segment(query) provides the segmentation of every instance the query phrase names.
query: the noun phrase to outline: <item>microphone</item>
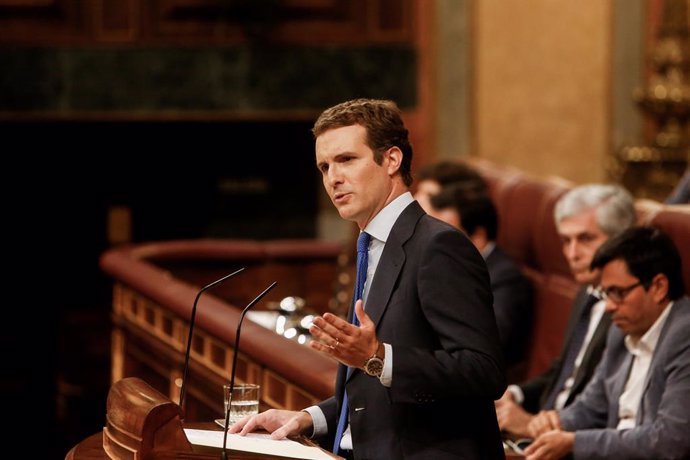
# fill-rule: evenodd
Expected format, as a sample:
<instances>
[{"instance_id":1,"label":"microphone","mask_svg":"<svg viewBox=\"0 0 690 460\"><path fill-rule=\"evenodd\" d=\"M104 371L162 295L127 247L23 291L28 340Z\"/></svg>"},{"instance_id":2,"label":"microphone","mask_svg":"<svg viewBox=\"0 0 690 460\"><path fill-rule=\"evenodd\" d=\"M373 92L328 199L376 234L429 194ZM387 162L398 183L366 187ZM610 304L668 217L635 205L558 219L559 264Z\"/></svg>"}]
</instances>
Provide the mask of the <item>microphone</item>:
<instances>
[{"instance_id":1,"label":"microphone","mask_svg":"<svg viewBox=\"0 0 690 460\"><path fill-rule=\"evenodd\" d=\"M275 281L269 286L246 306L241 313L236 332L233 354L232 366L230 382L229 398L232 398L235 381L236 364L240 339L240 335L242 322L247 312L270 291L278 284ZM227 460L227 455L226 451L227 439L231 406L231 400L230 400L225 414L224 433L222 449L221 455L221 459Z\"/></svg>"},{"instance_id":2,"label":"microphone","mask_svg":"<svg viewBox=\"0 0 690 460\"><path fill-rule=\"evenodd\" d=\"M180 396L179 406L182 408L183 414L185 414L185 405L184 407L186 392L186 386L192 341L197 305L199 299L204 292L209 289L216 286L246 269L243 267L207 285L200 289L194 301L190 319L190 324L188 334L188 338L185 357Z\"/></svg>"}]
</instances>

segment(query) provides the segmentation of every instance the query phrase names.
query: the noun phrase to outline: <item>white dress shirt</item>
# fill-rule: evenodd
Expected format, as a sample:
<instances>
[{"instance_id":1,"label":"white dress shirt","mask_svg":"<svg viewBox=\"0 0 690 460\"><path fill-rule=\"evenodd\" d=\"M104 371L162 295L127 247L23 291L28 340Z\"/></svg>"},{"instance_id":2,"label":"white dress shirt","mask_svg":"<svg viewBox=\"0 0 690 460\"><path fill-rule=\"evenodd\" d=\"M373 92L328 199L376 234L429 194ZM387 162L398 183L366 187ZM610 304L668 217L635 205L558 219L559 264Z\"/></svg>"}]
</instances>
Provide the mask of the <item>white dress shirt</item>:
<instances>
[{"instance_id":1,"label":"white dress shirt","mask_svg":"<svg viewBox=\"0 0 690 460\"><path fill-rule=\"evenodd\" d=\"M667 305L662 313L642 337L636 340L629 335L625 337L625 346L634 358L629 375L623 391L619 399L619 422L617 426L618 430L633 428L636 424L636 418L651 361L659 339L673 302Z\"/></svg>"},{"instance_id":2,"label":"white dress shirt","mask_svg":"<svg viewBox=\"0 0 690 460\"><path fill-rule=\"evenodd\" d=\"M605 301L601 300L592 307L587 332L584 339L575 361L572 374L565 382L563 390L557 395L554 405L554 408L559 410L563 408L569 396L586 350L605 312ZM512 393L514 401L521 405L524 401L524 394L518 385L509 385L507 390ZM596 290L591 286L587 286L587 293L591 295Z\"/></svg>"},{"instance_id":3,"label":"white dress shirt","mask_svg":"<svg viewBox=\"0 0 690 460\"><path fill-rule=\"evenodd\" d=\"M563 390L558 394L554 403L554 408L558 410L563 409L567 400L569 397L577 374L585 353L592 338L605 312L605 300L601 300L592 307L590 319L587 332L585 338L574 363L572 375L565 381ZM592 294L593 290L588 289L588 293Z\"/></svg>"}]
</instances>

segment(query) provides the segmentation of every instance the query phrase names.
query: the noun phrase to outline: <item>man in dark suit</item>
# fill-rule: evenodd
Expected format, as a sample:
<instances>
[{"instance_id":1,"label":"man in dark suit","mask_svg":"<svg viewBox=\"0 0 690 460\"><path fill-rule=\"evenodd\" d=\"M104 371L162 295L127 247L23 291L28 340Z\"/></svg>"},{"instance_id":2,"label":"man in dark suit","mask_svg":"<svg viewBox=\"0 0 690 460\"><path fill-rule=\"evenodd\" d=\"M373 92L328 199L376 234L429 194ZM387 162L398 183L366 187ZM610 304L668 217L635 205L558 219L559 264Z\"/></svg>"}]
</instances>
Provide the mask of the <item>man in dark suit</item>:
<instances>
[{"instance_id":1,"label":"man in dark suit","mask_svg":"<svg viewBox=\"0 0 690 460\"><path fill-rule=\"evenodd\" d=\"M316 160L326 190L342 218L356 222L361 231L363 253L368 257L363 294L350 311L350 322L328 313L316 318L310 331L316 339L309 346L340 361L334 397L300 412L271 410L237 423L230 431L245 433L260 427L268 430L275 439L304 432L332 444L337 454L358 459L402 458L421 459L495 459L504 457L493 402L506 387L488 276L483 260L471 242L458 230L426 215L409 193L412 150L399 108L389 101L359 99L340 104L323 112L312 129L316 138Z\"/></svg>"},{"instance_id":2,"label":"man in dark suit","mask_svg":"<svg viewBox=\"0 0 690 460\"><path fill-rule=\"evenodd\" d=\"M582 390L591 378L604 350L610 319L604 312L604 302L597 298L595 289L599 282L599 272L589 268L595 251L610 237L618 234L633 224L635 219L633 199L627 191L616 185L589 184L574 188L559 199L554 210L554 216L558 232L563 242L563 252L575 279L582 287L575 299L567 327L561 353L544 373L520 385L510 385L504 395L496 403L497 416L501 429L515 436L526 437L533 436L529 425L538 411L546 409L559 409L569 405Z\"/></svg>"},{"instance_id":3,"label":"man in dark suit","mask_svg":"<svg viewBox=\"0 0 690 460\"><path fill-rule=\"evenodd\" d=\"M690 458L690 346L690 300L683 296L684 289L680 256L671 239L661 231L651 227L636 227L602 244L595 256L591 266L602 270L601 290L606 300L606 311L611 314L614 325L610 329L604 356L592 379L575 402L563 410L542 412L535 420L537 439L526 450L528 458L536 460L556 459L572 453L575 459L685 459Z\"/></svg>"},{"instance_id":4,"label":"man in dark suit","mask_svg":"<svg viewBox=\"0 0 690 460\"><path fill-rule=\"evenodd\" d=\"M532 302L530 285L518 266L496 243L498 227L498 217L496 209L490 197L484 193L477 194L461 183L443 187L438 193L430 198L431 209L426 212L464 231L483 256L488 269L493 297L493 303L502 349L508 369L518 364L524 359L532 321Z\"/></svg>"}]
</instances>

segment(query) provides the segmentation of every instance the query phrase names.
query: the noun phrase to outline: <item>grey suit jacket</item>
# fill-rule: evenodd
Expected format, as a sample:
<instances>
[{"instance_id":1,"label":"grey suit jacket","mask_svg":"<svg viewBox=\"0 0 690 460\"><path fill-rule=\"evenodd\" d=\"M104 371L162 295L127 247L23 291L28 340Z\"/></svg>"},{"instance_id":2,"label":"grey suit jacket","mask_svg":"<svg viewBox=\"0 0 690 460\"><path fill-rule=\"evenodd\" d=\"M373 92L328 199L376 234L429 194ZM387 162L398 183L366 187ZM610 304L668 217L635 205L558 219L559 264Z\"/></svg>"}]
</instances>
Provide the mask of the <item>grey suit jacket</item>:
<instances>
[{"instance_id":1,"label":"grey suit jacket","mask_svg":"<svg viewBox=\"0 0 690 460\"><path fill-rule=\"evenodd\" d=\"M337 417L346 385L355 459L500 459L504 456L493 403L505 390L505 379L488 277L484 261L471 242L456 229L426 215L417 202L412 202L402 213L394 225L382 253L365 306L368 314L376 325L378 339L393 346L393 375L391 388L384 387L379 380L356 369L346 381L346 366L339 365L335 396L319 404L327 419L330 444L337 425Z\"/></svg>"},{"instance_id":2,"label":"grey suit jacket","mask_svg":"<svg viewBox=\"0 0 690 460\"><path fill-rule=\"evenodd\" d=\"M627 430L617 430L618 418L618 401L625 385L632 362L632 357L625 347L621 330L613 325L609 333L605 354L593 378L575 402L560 412L562 427L568 431L575 431L574 459L690 459L690 300L685 297L674 302L663 328L646 378L641 403L634 428Z\"/></svg>"},{"instance_id":3,"label":"grey suit jacket","mask_svg":"<svg viewBox=\"0 0 690 460\"><path fill-rule=\"evenodd\" d=\"M542 407L547 397L556 383L561 370L564 364L563 360L567 354L567 347L571 339L576 323L581 315L588 296L586 289L582 288L576 296L566 329L564 342L560 353L547 370L538 376L520 385L525 397L523 407L531 413L537 413ZM604 313L587 347L581 363L576 373L574 382L567 400L565 406L571 404L590 380L600 360L605 347L607 334L611 323L610 316Z\"/></svg>"}]
</instances>

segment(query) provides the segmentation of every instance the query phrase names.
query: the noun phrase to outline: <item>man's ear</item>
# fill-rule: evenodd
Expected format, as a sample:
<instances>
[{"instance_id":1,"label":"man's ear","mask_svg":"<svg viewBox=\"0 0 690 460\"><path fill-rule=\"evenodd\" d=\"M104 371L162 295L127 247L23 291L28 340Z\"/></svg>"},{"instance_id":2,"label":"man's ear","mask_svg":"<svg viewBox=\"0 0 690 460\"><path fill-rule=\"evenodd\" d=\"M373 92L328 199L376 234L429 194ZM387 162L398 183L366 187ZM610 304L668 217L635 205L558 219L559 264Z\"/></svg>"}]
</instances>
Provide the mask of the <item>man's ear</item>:
<instances>
[{"instance_id":1,"label":"man's ear","mask_svg":"<svg viewBox=\"0 0 690 460\"><path fill-rule=\"evenodd\" d=\"M486 229L481 226L477 226L473 234L468 236L475 246L482 252L486 246L489 242Z\"/></svg>"},{"instance_id":2,"label":"man's ear","mask_svg":"<svg viewBox=\"0 0 690 460\"><path fill-rule=\"evenodd\" d=\"M653 277L650 287L650 290L653 296L654 301L658 303L664 302L668 296L669 285L668 278L664 274L660 273Z\"/></svg>"},{"instance_id":3,"label":"man's ear","mask_svg":"<svg viewBox=\"0 0 690 460\"><path fill-rule=\"evenodd\" d=\"M388 149L384 154L384 160L387 159L388 161L386 166L388 174L391 176L395 175L400 169L403 157L403 153L399 148L395 146Z\"/></svg>"}]
</instances>

